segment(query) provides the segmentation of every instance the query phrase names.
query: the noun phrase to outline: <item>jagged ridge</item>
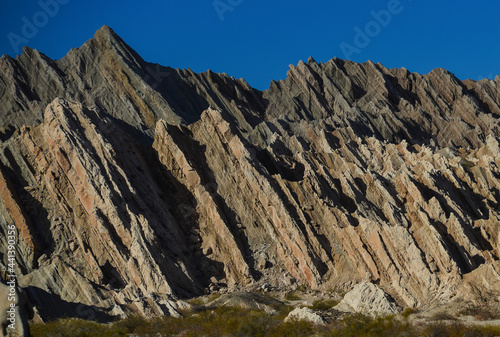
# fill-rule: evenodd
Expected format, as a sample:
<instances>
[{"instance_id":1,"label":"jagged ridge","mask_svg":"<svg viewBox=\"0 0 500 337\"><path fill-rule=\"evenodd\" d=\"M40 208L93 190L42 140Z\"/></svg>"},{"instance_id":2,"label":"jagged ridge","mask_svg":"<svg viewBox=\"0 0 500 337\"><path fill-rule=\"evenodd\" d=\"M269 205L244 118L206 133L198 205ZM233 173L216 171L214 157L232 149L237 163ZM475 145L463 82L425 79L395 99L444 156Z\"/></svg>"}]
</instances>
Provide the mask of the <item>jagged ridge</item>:
<instances>
[{"instance_id":1,"label":"jagged ridge","mask_svg":"<svg viewBox=\"0 0 500 337\"><path fill-rule=\"evenodd\" d=\"M323 64L313 60L290 67L287 77L262 93L241 80L208 71L200 74L146 63L107 26L82 46L56 62L29 48L15 60L5 56L0 60L0 221L3 232L8 224L15 224L19 231L18 272L22 286L28 286L41 308L57 301L65 303L65 310L81 311L82 306L95 306L112 315L137 312L147 315L176 314L175 296L186 297L204 292L255 287L267 283L284 290L304 284L316 289L349 288L361 281L374 281L404 306L419 306L453 300L471 300L499 293L499 147L500 79L462 82L442 68L423 75L368 62L361 64L335 59ZM7 258L2 244L2 261Z\"/></svg>"}]
</instances>

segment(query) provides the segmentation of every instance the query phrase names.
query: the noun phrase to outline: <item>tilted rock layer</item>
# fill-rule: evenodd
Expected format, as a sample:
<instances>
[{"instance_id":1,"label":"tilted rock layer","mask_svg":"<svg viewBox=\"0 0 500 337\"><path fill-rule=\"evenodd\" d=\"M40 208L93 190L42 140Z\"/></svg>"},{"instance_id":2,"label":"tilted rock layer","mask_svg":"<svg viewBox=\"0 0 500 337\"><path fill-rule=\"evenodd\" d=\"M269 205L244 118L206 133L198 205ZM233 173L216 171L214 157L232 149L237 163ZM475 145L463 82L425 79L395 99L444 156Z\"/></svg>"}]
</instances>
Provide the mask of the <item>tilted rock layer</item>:
<instances>
[{"instance_id":1,"label":"tilted rock layer","mask_svg":"<svg viewBox=\"0 0 500 337\"><path fill-rule=\"evenodd\" d=\"M350 289L360 282L375 282L401 306L425 306L450 301L475 301L500 295L500 180L499 118L500 114L500 80L461 81L445 70L437 69L425 76L368 62L361 64L335 59L323 64L310 59L290 68L287 79L274 83L262 93L241 80L208 71L200 74L146 63L108 27L103 27L87 42L56 62L28 47L16 60L4 55L0 61L0 229L5 234L10 223L18 228L17 271L21 285L28 288L43 317L54 315L54 303L77 316L121 315L133 312L147 315L176 314L181 299L208 291L249 289L261 285L287 290L302 284L315 289ZM1 236L0 254L3 266L7 264L5 235Z\"/></svg>"}]
</instances>

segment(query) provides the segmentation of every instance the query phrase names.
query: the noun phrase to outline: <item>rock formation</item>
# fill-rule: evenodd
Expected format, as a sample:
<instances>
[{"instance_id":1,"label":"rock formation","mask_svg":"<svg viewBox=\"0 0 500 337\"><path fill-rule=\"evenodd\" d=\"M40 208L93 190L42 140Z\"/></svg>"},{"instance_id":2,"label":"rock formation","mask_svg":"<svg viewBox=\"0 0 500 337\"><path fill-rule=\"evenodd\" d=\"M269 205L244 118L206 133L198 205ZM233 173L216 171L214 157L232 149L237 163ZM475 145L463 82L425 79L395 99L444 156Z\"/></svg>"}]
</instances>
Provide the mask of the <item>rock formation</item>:
<instances>
[{"instance_id":1,"label":"rock formation","mask_svg":"<svg viewBox=\"0 0 500 337\"><path fill-rule=\"evenodd\" d=\"M363 282L355 286L352 290L345 294L344 298L342 300L334 309L345 312L356 312L368 315L375 315L382 314L386 315L397 314L399 311L393 300L381 289L376 285L372 283L367 283Z\"/></svg>"},{"instance_id":2,"label":"rock formation","mask_svg":"<svg viewBox=\"0 0 500 337\"><path fill-rule=\"evenodd\" d=\"M285 319L285 322L290 321L297 320L301 320L310 322L314 324L318 324L320 325L325 323L325 322L322 317L309 308L295 308L295 309L291 311Z\"/></svg>"},{"instance_id":3,"label":"rock formation","mask_svg":"<svg viewBox=\"0 0 500 337\"><path fill-rule=\"evenodd\" d=\"M284 290L304 285L314 289L350 289L360 282L376 283L403 307L417 307L451 301L471 301L500 294L500 205L500 150L499 146L500 80L461 81L442 68L423 76L403 69L389 69L371 62L361 64L335 59L323 64L311 59L290 67L287 77L262 93L241 80L208 71L200 74L147 63L106 26L82 46L55 62L36 50L26 48L16 60L4 55L0 60L0 231L14 223L18 231L17 272L20 285L27 288L42 317L52 318L51 305L84 318L123 315L134 312L150 316L165 314L176 315L184 299L204 292L243 290L265 284ZM0 254L2 265L6 265L5 235L1 236Z\"/></svg>"},{"instance_id":4,"label":"rock formation","mask_svg":"<svg viewBox=\"0 0 500 337\"><path fill-rule=\"evenodd\" d=\"M211 302L207 304L206 308L227 307L234 307L243 309L258 310L271 314L276 314L278 309L282 308L284 305L284 303L272 298L258 293L248 292L232 292L234 293L225 294Z\"/></svg>"}]
</instances>

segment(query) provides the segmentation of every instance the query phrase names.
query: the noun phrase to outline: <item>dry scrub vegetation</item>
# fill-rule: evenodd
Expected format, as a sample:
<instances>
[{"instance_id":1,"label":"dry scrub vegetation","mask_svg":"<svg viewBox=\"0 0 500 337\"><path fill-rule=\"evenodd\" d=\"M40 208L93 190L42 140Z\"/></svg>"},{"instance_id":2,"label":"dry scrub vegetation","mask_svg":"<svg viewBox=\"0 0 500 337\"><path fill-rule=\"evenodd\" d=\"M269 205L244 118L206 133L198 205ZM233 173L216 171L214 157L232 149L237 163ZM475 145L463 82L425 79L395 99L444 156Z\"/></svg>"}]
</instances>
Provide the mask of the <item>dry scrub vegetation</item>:
<instances>
[{"instance_id":1,"label":"dry scrub vegetation","mask_svg":"<svg viewBox=\"0 0 500 337\"><path fill-rule=\"evenodd\" d=\"M350 315L326 325L316 325L303 321L283 322L285 318L293 307L285 306L273 315L259 311L228 307L223 307L187 313L181 318L165 317L147 320L141 317L132 317L112 323L102 324L76 319L62 319L44 324L31 325L31 330L33 337L63 337L126 336L197 336L248 336L257 337L290 336L313 336L372 337L381 336L386 337L397 336L456 337L481 337L500 336L500 327L468 327L456 321L446 324L438 321L423 325L413 325L403 316L391 316L379 318L372 318L361 315ZM318 309L325 310L331 303L317 303Z\"/></svg>"}]
</instances>

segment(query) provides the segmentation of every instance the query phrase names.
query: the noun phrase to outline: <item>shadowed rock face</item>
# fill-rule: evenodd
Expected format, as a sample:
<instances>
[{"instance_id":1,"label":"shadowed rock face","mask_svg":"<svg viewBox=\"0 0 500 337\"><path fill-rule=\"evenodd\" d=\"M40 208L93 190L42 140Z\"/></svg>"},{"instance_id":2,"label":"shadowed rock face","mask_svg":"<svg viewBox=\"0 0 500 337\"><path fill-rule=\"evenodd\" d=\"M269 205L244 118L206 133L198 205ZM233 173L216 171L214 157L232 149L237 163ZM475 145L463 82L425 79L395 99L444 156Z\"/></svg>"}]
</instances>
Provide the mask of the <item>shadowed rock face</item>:
<instances>
[{"instance_id":1,"label":"shadowed rock face","mask_svg":"<svg viewBox=\"0 0 500 337\"><path fill-rule=\"evenodd\" d=\"M500 80L462 81L440 68L424 76L401 69L387 69L371 62L361 64L335 59L321 65L313 60L290 67L286 80L272 83L270 89L262 93L241 80L208 71L200 74L146 63L108 27L103 27L79 49L72 49L62 60L54 61L35 50L27 49L16 60L3 55L0 62L0 229L4 234L11 223L18 228L17 274L21 285L29 288L35 303L42 307L63 303L78 317L138 312L148 316L177 313L176 298L199 294L206 290L241 290L263 285L289 289L301 284L318 289L350 289L359 282L374 282L403 306L420 306L455 300L471 300L500 294L499 234L500 200L500 159L498 117L500 113ZM7 262L5 235L1 236L0 254L4 266Z\"/></svg>"}]
</instances>

